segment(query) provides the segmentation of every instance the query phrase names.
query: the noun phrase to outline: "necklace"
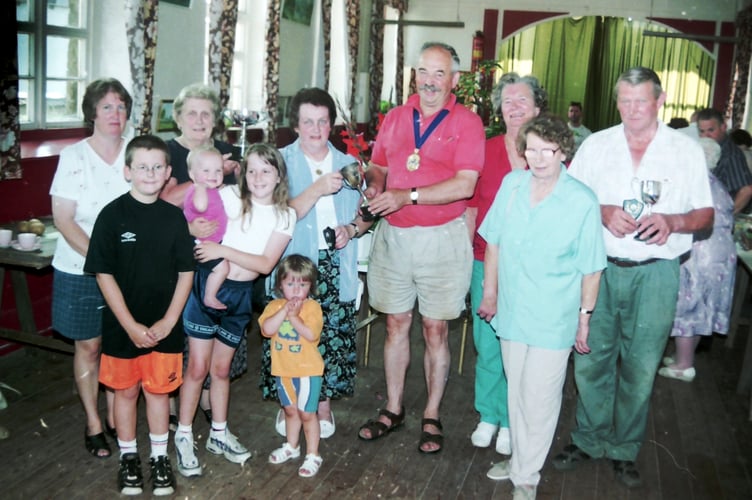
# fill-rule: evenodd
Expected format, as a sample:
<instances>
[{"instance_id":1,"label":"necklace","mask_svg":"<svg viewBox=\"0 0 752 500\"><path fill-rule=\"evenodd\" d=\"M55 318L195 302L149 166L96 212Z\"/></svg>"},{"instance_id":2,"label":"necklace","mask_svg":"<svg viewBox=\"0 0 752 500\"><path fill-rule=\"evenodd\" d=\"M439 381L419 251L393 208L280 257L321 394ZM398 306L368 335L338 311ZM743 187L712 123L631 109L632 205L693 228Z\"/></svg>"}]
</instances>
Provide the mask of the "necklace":
<instances>
[{"instance_id":1,"label":"necklace","mask_svg":"<svg viewBox=\"0 0 752 500\"><path fill-rule=\"evenodd\" d=\"M308 156L306 158L312 171L318 176L323 175L323 166L327 160L326 157L319 161L315 160Z\"/></svg>"}]
</instances>

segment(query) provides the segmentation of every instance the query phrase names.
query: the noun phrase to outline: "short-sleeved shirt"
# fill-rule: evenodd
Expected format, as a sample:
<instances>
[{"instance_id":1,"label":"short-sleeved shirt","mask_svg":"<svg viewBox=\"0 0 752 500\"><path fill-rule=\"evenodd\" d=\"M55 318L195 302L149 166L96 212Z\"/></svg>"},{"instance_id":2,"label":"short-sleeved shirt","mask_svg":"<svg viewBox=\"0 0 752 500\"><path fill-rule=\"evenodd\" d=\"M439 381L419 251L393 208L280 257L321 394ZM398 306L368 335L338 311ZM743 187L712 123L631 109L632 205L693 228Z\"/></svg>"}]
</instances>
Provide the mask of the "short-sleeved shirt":
<instances>
[{"instance_id":1,"label":"short-sleeved shirt","mask_svg":"<svg viewBox=\"0 0 752 500\"><path fill-rule=\"evenodd\" d=\"M569 174L581 181L595 192L601 205L615 205L621 208L626 200L641 200L639 185L640 180L659 180L663 185L659 201L652 208L653 213L684 214L692 210L713 207L704 154L697 142L659 121L656 133L644 154L637 171L633 167L623 124L595 133L586 140L575 156L568 170ZM612 257L641 261L653 258L673 259L690 250L692 243L692 234L672 233L664 245L648 245L628 235L619 239L603 226L603 231L607 254Z\"/></svg>"},{"instance_id":2,"label":"short-sleeved shirt","mask_svg":"<svg viewBox=\"0 0 752 500\"><path fill-rule=\"evenodd\" d=\"M169 139L167 143L170 155L171 175L180 184L191 181L188 174L187 157L190 151L184 147L175 139ZM213 147L219 151L223 155L230 153L232 159L238 159L236 148L226 142L214 140ZM233 172L224 176L223 184L236 184L237 181Z\"/></svg>"},{"instance_id":3,"label":"short-sleeved shirt","mask_svg":"<svg viewBox=\"0 0 752 500\"><path fill-rule=\"evenodd\" d=\"M752 184L752 173L750 173L744 154L740 148L727 136L720 144L721 148L721 154L717 166L713 169L713 173L716 177L727 189L731 197L734 198L739 190L744 187ZM750 204L741 211L749 212Z\"/></svg>"},{"instance_id":4,"label":"short-sleeved shirt","mask_svg":"<svg viewBox=\"0 0 752 500\"><path fill-rule=\"evenodd\" d=\"M237 186L225 186L219 190L228 217L227 228L222 244L240 251L253 254L262 254L273 232L280 232L292 237L296 221L296 212L289 206L285 212L278 214L276 208L271 205L262 205L252 201L250 217L242 215L242 203Z\"/></svg>"},{"instance_id":5,"label":"short-sleeved shirt","mask_svg":"<svg viewBox=\"0 0 752 500\"><path fill-rule=\"evenodd\" d=\"M488 243L499 247L497 312L493 320L497 335L501 338L547 349L566 349L574 344L579 314L582 277L606 268L606 257L602 238L600 208L595 194L582 183L569 176L562 164L558 181L551 193L534 207L530 207L530 189L532 175L530 171L513 171L505 177L498 195L479 230Z\"/></svg>"},{"instance_id":6,"label":"short-sleeved shirt","mask_svg":"<svg viewBox=\"0 0 752 500\"><path fill-rule=\"evenodd\" d=\"M101 210L115 198L127 192L131 186L124 176L124 165L125 139L118 156L112 164L105 162L94 150L86 139L65 148L61 151L57 168L50 190L50 195L76 202L76 206L74 220L89 237L97 217ZM82 275L85 258L68 244L63 236L57 239L56 249L52 264L55 269L71 274Z\"/></svg>"},{"instance_id":7,"label":"short-sleeved shirt","mask_svg":"<svg viewBox=\"0 0 752 500\"><path fill-rule=\"evenodd\" d=\"M210 236L203 239L219 243L221 242L227 227L227 215L218 189L206 189L208 203L205 212L200 212L196 209L194 201L195 189L195 184L192 184L186 192L183 207L183 212L187 221L190 223L200 216L210 221L215 221L218 223L217 228Z\"/></svg>"},{"instance_id":8,"label":"short-sleeved shirt","mask_svg":"<svg viewBox=\"0 0 752 500\"><path fill-rule=\"evenodd\" d=\"M477 207L476 223L476 231L473 238L473 246L474 260L484 261L486 242L478 232L477 228L481 225L497 194L503 179L512 169L505 142L505 136L501 135L486 140L485 165L476 184L474 196L468 201L468 207Z\"/></svg>"},{"instance_id":9,"label":"short-sleeved shirt","mask_svg":"<svg viewBox=\"0 0 752 500\"><path fill-rule=\"evenodd\" d=\"M281 325L279 331L270 339L271 357L271 375L283 377L323 376L324 366L324 361L317 348L323 325L323 312L318 302L312 299L307 299L302 305L300 311L300 317L305 325L312 331L315 341L310 341L301 336L295 329L289 320L285 319ZM259 319L259 325L263 325L266 320L278 312L288 301L282 298L273 300L267 305Z\"/></svg>"},{"instance_id":10,"label":"short-sleeved shirt","mask_svg":"<svg viewBox=\"0 0 752 500\"><path fill-rule=\"evenodd\" d=\"M429 186L452 178L461 170L483 171L485 134L482 122L478 116L456 101L456 97L452 94L444 108L449 112L419 149L420 165L416 171L407 170L407 159L416 149L413 126L415 109L418 113L420 133L423 134L440 112L426 118L420 114L420 96L416 94L410 97L405 105L395 108L388 113L380 128L373 151L372 160L375 164L388 167L386 189L409 189L415 187ZM458 200L442 205L407 205L385 217L391 225L401 227L442 225L462 215L467 207L467 200Z\"/></svg>"},{"instance_id":11,"label":"short-sleeved shirt","mask_svg":"<svg viewBox=\"0 0 752 500\"><path fill-rule=\"evenodd\" d=\"M102 209L94 227L84 270L89 273L99 273L112 275L117 283L127 306L136 321L148 326L163 318L173 298L179 273L193 271L195 264L193 253L194 239L189 233L187 223L180 209L162 200L149 204L140 203L127 192ZM183 353L184 338L182 322L178 321L168 336L152 348L140 349L134 345L108 306L103 312L102 333L102 352L111 356L121 358L134 358L152 351L167 353Z\"/></svg>"},{"instance_id":12,"label":"short-sleeved shirt","mask_svg":"<svg viewBox=\"0 0 752 500\"><path fill-rule=\"evenodd\" d=\"M574 137L575 145L575 151L577 150L587 137L588 137L592 134L591 130L583 125L582 124L576 127L571 125L571 123L568 123L568 127L572 132Z\"/></svg>"}]
</instances>

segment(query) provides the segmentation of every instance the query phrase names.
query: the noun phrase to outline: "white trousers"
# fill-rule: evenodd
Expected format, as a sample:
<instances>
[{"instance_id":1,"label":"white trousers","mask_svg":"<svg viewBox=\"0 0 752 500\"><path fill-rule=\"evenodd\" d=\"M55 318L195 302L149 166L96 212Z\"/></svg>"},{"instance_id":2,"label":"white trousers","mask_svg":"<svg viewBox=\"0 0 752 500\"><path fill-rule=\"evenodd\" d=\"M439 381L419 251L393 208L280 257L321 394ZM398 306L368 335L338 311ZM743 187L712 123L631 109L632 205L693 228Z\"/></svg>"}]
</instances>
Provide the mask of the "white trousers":
<instances>
[{"instance_id":1,"label":"white trousers","mask_svg":"<svg viewBox=\"0 0 752 500\"><path fill-rule=\"evenodd\" d=\"M540 472L549 451L555 432L561 407L563 386L566 376L567 363L571 348L560 350L553 350L535 347L518 342L501 340L501 349L508 386L508 405L512 450L510 478L515 485L537 485L540 480Z\"/></svg>"}]
</instances>

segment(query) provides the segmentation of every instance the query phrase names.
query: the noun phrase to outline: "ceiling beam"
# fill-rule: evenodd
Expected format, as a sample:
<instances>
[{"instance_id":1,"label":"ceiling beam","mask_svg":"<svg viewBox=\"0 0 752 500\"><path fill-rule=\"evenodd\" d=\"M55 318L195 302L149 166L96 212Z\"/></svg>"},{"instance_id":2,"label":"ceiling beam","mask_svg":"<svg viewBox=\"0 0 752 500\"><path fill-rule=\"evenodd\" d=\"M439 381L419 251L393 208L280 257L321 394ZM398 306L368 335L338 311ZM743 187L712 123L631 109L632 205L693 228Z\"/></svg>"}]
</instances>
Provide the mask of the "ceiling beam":
<instances>
[{"instance_id":1,"label":"ceiling beam","mask_svg":"<svg viewBox=\"0 0 752 500\"><path fill-rule=\"evenodd\" d=\"M371 23L376 24L391 25L406 26L438 27L451 28L464 28L466 23L459 21L455 22L443 21L432 21L410 20L397 20L373 19Z\"/></svg>"}]
</instances>

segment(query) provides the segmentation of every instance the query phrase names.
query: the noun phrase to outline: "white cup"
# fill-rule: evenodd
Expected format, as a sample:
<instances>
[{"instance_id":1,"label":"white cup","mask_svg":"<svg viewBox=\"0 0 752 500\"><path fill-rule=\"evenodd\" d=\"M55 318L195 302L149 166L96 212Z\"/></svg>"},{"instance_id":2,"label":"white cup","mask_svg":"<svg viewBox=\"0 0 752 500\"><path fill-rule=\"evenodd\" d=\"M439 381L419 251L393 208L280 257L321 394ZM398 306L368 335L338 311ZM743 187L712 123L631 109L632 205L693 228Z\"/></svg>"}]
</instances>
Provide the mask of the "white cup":
<instances>
[{"instance_id":1,"label":"white cup","mask_svg":"<svg viewBox=\"0 0 752 500\"><path fill-rule=\"evenodd\" d=\"M33 233L21 233L17 235L18 241L20 247L25 250L29 250L33 249L35 244L37 240L37 235Z\"/></svg>"},{"instance_id":2,"label":"white cup","mask_svg":"<svg viewBox=\"0 0 752 500\"><path fill-rule=\"evenodd\" d=\"M10 246L10 245L12 238L12 230L8 229L0 229L0 247L4 248Z\"/></svg>"}]
</instances>

